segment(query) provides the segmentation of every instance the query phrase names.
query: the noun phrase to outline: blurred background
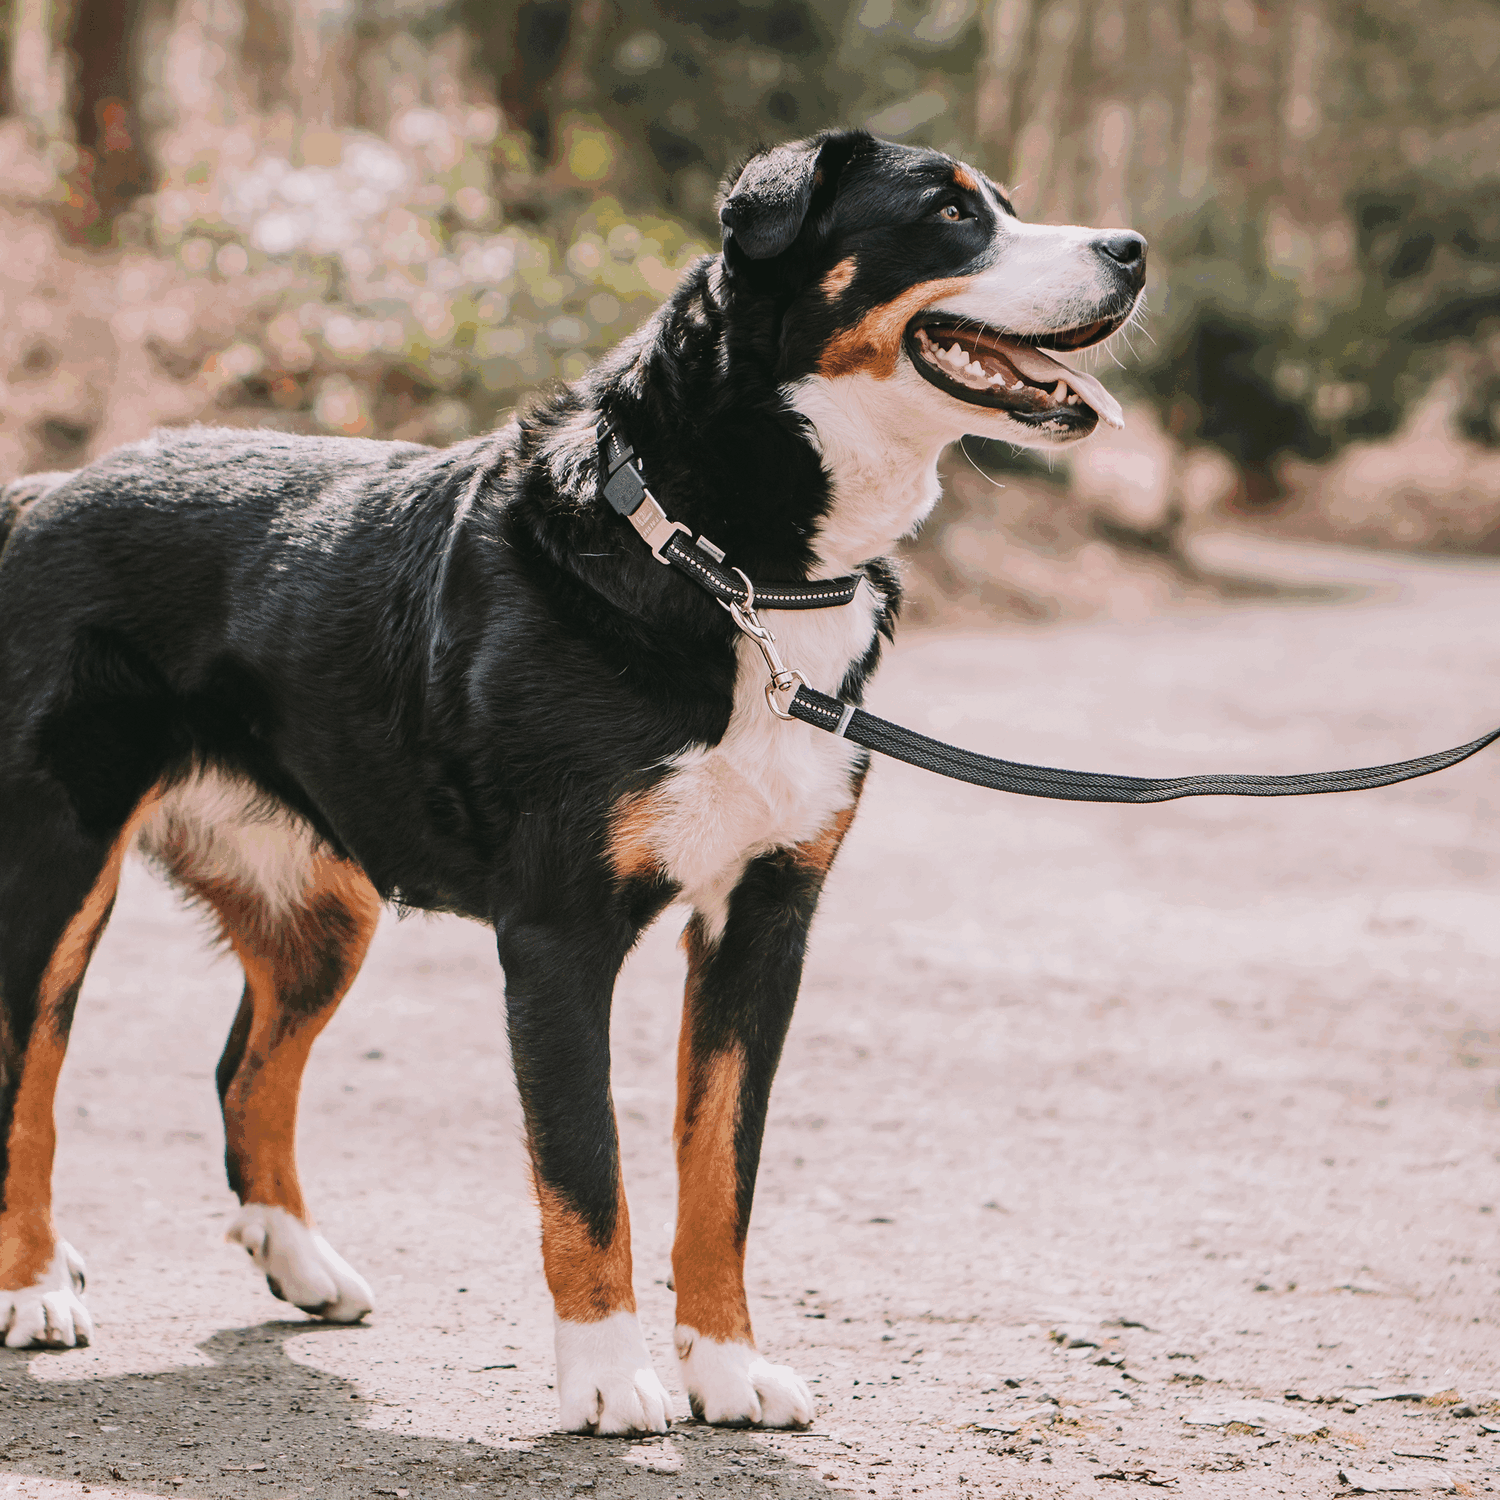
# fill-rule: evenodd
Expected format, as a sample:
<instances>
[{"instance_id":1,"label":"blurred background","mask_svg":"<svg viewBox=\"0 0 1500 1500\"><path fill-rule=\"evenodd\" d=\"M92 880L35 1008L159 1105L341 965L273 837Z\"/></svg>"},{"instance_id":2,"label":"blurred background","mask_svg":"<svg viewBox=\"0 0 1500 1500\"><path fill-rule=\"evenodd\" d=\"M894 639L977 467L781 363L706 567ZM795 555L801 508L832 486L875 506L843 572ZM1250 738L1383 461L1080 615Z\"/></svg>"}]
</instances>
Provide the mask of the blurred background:
<instances>
[{"instance_id":1,"label":"blurred background","mask_svg":"<svg viewBox=\"0 0 1500 1500\"><path fill-rule=\"evenodd\" d=\"M573 377L652 310L691 258L715 246L719 178L755 145L845 123L964 155L1010 186L1024 217L1139 228L1154 245L1145 329L1101 355L1099 368L1130 408L1126 433L1104 435L1052 463L975 439L948 455L947 500L912 551L913 615L939 621L1129 614L1238 587L1194 562L1193 536L1223 526L1400 549L1500 553L1500 18L1484 0L744 0L6 0L0 47L0 477L75 465L164 423L213 422L445 442L489 428L539 382Z\"/></svg>"}]
</instances>

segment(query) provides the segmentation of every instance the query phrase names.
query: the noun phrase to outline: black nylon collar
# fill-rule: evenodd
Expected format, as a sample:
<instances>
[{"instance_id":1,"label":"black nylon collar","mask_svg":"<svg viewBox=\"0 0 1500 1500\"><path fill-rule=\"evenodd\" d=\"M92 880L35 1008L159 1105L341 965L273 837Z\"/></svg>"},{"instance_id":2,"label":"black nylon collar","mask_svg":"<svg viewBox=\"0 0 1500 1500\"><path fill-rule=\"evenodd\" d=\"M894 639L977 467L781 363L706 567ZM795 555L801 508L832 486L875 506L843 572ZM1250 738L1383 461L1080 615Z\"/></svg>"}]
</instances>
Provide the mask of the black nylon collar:
<instances>
[{"instance_id":1,"label":"black nylon collar","mask_svg":"<svg viewBox=\"0 0 1500 1500\"><path fill-rule=\"evenodd\" d=\"M725 553L702 535L694 542L687 526L670 520L646 487L634 450L606 420L597 427L599 494L617 513L629 521L659 560L685 574L721 602L774 610L834 608L851 602L863 580L861 575L848 575L834 579L787 582L751 580L749 590L738 570L725 563Z\"/></svg>"}]
</instances>

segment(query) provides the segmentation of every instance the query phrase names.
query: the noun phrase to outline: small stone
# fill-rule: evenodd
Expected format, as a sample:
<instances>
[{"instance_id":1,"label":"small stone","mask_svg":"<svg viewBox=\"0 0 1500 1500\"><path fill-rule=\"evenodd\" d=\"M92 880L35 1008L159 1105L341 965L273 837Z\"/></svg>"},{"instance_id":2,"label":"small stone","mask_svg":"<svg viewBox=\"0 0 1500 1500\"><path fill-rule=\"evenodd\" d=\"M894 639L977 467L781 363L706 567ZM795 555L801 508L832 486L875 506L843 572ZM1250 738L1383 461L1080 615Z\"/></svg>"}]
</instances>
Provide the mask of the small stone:
<instances>
[{"instance_id":1,"label":"small stone","mask_svg":"<svg viewBox=\"0 0 1500 1500\"><path fill-rule=\"evenodd\" d=\"M1309 1413L1295 1412L1270 1402L1253 1400L1241 1400L1191 1408L1183 1419L1188 1425L1218 1427L1240 1425L1253 1430L1270 1429L1289 1436L1317 1436L1327 1431L1327 1422Z\"/></svg>"},{"instance_id":2,"label":"small stone","mask_svg":"<svg viewBox=\"0 0 1500 1500\"><path fill-rule=\"evenodd\" d=\"M1452 1482L1441 1477L1391 1472L1370 1472L1347 1468L1340 1468L1338 1477L1354 1494L1411 1493L1436 1489L1452 1491Z\"/></svg>"},{"instance_id":3,"label":"small stone","mask_svg":"<svg viewBox=\"0 0 1500 1500\"><path fill-rule=\"evenodd\" d=\"M1500 1434L1500 1423L1481 1422L1480 1427L1480 1432L1486 1434Z\"/></svg>"},{"instance_id":4,"label":"small stone","mask_svg":"<svg viewBox=\"0 0 1500 1500\"><path fill-rule=\"evenodd\" d=\"M1044 1404L1014 1413L1017 1422L1038 1421L1048 1425L1055 1420L1060 1410L1056 1404Z\"/></svg>"},{"instance_id":5,"label":"small stone","mask_svg":"<svg viewBox=\"0 0 1500 1500\"><path fill-rule=\"evenodd\" d=\"M1066 1349L1082 1349L1099 1347L1102 1340L1096 1329L1085 1325L1071 1324L1064 1324L1053 1328L1049 1336Z\"/></svg>"},{"instance_id":6,"label":"small stone","mask_svg":"<svg viewBox=\"0 0 1500 1500\"><path fill-rule=\"evenodd\" d=\"M1015 1389L1020 1387L1022 1383L1020 1379L1013 1377L1006 1377L1004 1380L1004 1385L1009 1388Z\"/></svg>"},{"instance_id":7,"label":"small stone","mask_svg":"<svg viewBox=\"0 0 1500 1500\"><path fill-rule=\"evenodd\" d=\"M1450 1408L1450 1415L1459 1418L1472 1418L1478 1416L1478 1411L1472 1404L1463 1403Z\"/></svg>"}]
</instances>

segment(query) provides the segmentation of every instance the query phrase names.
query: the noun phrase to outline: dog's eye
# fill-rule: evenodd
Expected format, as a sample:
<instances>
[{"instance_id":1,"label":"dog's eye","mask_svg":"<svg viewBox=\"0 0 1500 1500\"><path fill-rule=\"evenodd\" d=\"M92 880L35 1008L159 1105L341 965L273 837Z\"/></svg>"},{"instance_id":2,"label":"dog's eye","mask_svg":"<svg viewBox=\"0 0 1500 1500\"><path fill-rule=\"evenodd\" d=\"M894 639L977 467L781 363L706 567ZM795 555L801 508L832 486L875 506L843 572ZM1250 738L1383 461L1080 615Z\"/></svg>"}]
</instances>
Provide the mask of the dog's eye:
<instances>
[{"instance_id":1,"label":"dog's eye","mask_svg":"<svg viewBox=\"0 0 1500 1500\"><path fill-rule=\"evenodd\" d=\"M935 216L944 221L952 223L960 222L965 216L957 204L949 203L936 210Z\"/></svg>"}]
</instances>

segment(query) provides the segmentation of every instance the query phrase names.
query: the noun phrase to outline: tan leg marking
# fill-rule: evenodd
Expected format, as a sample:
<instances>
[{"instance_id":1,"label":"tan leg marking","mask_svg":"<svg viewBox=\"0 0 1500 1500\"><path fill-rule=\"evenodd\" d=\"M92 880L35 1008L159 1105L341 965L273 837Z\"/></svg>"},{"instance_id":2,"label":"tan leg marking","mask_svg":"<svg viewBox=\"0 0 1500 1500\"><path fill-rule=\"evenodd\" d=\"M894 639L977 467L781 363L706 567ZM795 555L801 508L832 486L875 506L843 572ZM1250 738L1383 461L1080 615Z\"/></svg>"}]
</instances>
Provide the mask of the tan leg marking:
<instances>
[{"instance_id":1,"label":"tan leg marking","mask_svg":"<svg viewBox=\"0 0 1500 1500\"><path fill-rule=\"evenodd\" d=\"M608 854L615 876L620 882L653 877L661 872L662 864L654 846L655 829L660 810L654 794L650 792L634 792L621 797L616 804L610 820Z\"/></svg>"},{"instance_id":2,"label":"tan leg marking","mask_svg":"<svg viewBox=\"0 0 1500 1500\"><path fill-rule=\"evenodd\" d=\"M629 1214L622 1186L619 1190L613 1234L608 1244L601 1246L595 1240L586 1221L534 1173L533 1177L540 1213L545 1277L559 1318L572 1322L596 1322L620 1312L635 1312Z\"/></svg>"},{"instance_id":3,"label":"tan leg marking","mask_svg":"<svg viewBox=\"0 0 1500 1500\"><path fill-rule=\"evenodd\" d=\"M4 1185L4 1208L0 1212L0 1289L18 1290L34 1286L55 1254L51 1183L56 1139L54 1108L55 1092L65 1057L71 1005L114 902L124 855L141 823L153 808L159 794L154 791L140 803L111 848L98 878L57 942L39 985L35 1018L22 1062L7 1143L7 1173Z\"/></svg>"},{"instance_id":4,"label":"tan leg marking","mask_svg":"<svg viewBox=\"0 0 1500 1500\"><path fill-rule=\"evenodd\" d=\"M696 916L684 931L683 945L688 957L688 974L678 1056L678 1102L675 1132L679 1178L679 1207L673 1254L678 1323L720 1342L754 1343L743 1281L745 1241L739 1225L737 1141L745 1056L739 1044L707 1058L696 1054L694 1041L704 970L713 951ZM863 776L854 782L855 801L837 813L818 835L792 848L792 858L805 867L826 875L856 813Z\"/></svg>"},{"instance_id":5,"label":"tan leg marking","mask_svg":"<svg viewBox=\"0 0 1500 1500\"><path fill-rule=\"evenodd\" d=\"M839 263L828 272L821 284L821 289L826 299L830 301L834 300L846 290L856 274L857 262L851 255Z\"/></svg>"},{"instance_id":6,"label":"tan leg marking","mask_svg":"<svg viewBox=\"0 0 1500 1500\"><path fill-rule=\"evenodd\" d=\"M683 934L689 967L678 1059L678 1099L675 1132L679 1179L679 1208L672 1258L677 1300L677 1323L721 1342L754 1343L743 1282L745 1244L738 1225L738 1169L735 1136L739 1118L744 1056L740 1045L706 1059L695 1054L694 1033L703 972L712 950L696 917Z\"/></svg>"},{"instance_id":7,"label":"tan leg marking","mask_svg":"<svg viewBox=\"0 0 1500 1500\"><path fill-rule=\"evenodd\" d=\"M971 286L971 278L955 277L935 280L911 287L891 301L870 311L859 322L835 335L824 349L818 364L819 374L831 378L862 371L884 380L894 374L906 326L917 313L943 297L966 290Z\"/></svg>"},{"instance_id":8,"label":"tan leg marking","mask_svg":"<svg viewBox=\"0 0 1500 1500\"><path fill-rule=\"evenodd\" d=\"M316 857L298 908L269 917L262 902L225 882L196 881L192 891L213 907L245 972L246 985L240 1011L250 1010L248 1033L241 1059L223 1100L227 1152L236 1173L235 1187L241 1202L277 1206L310 1224L296 1167L295 1138L301 1079L312 1046L357 974L378 923L381 900L363 873L350 863L325 855Z\"/></svg>"},{"instance_id":9,"label":"tan leg marking","mask_svg":"<svg viewBox=\"0 0 1500 1500\"><path fill-rule=\"evenodd\" d=\"M798 863L823 875L827 874L857 811L857 801L836 814L819 834L810 840L794 846L793 853Z\"/></svg>"}]
</instances>

